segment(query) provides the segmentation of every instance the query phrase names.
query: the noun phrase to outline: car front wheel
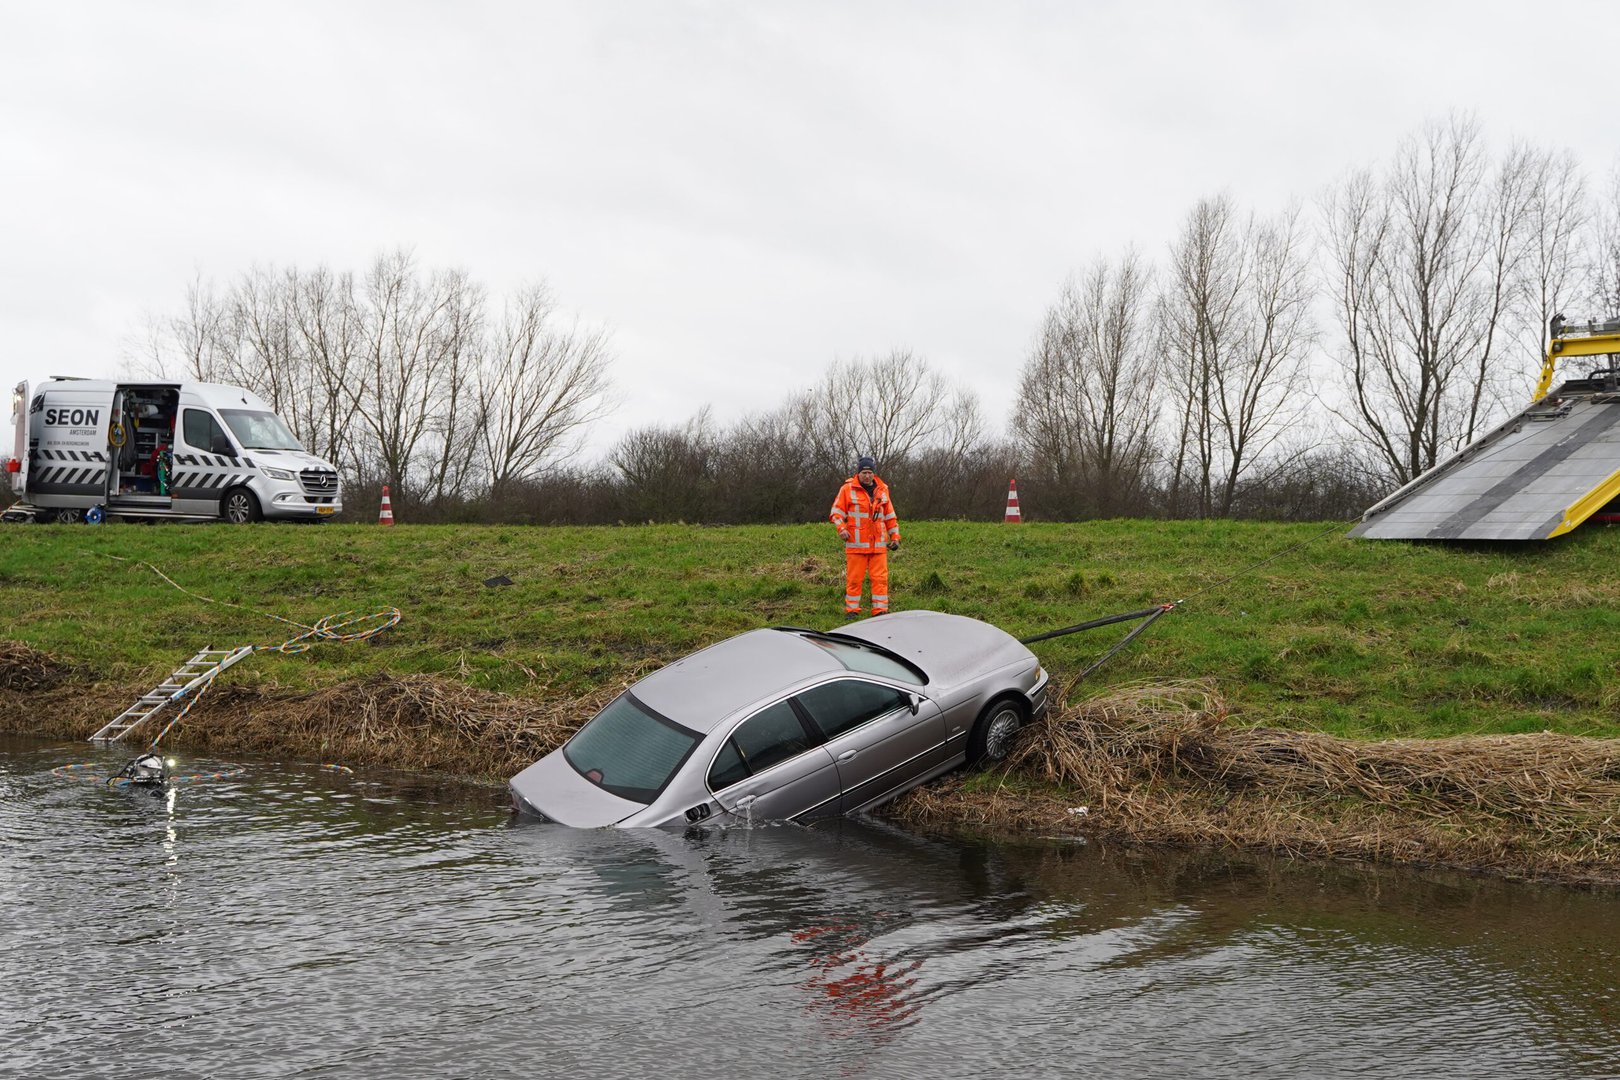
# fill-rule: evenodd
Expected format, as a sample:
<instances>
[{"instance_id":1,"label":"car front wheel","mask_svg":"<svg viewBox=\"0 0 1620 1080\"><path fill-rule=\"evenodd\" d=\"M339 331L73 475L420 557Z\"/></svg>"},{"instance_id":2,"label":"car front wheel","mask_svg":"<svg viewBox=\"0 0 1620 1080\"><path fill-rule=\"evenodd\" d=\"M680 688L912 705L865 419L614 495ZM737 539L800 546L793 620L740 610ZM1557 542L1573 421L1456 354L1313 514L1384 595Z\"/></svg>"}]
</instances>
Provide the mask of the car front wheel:
<instances>
[{"instance_id":1,"label":"car front wheel","mask_svg":"<svg viewBox=\"0 0 1620 1080\"><path fill-rule=\"evenodd\" d=\"M1016 699L1002 698L993 702L981 713L970 735L968 753L969 764L981 766L991 765L1004 759L1009 751L1013 737L1026 720L1023 707Z\"/></svg>"},{"instance_id":2,"label":"car front wheel","mask_svg":"<svg viewBox=\"0 0 1620 1080\"><path fill-rule=\"evenodd\" d=\"M257 498L252 492L244 488L232 488L225 496L222 502L221 515L224 520L234 524L245 524L260 521L261 511Z\"/></svg>"}]
</instances>

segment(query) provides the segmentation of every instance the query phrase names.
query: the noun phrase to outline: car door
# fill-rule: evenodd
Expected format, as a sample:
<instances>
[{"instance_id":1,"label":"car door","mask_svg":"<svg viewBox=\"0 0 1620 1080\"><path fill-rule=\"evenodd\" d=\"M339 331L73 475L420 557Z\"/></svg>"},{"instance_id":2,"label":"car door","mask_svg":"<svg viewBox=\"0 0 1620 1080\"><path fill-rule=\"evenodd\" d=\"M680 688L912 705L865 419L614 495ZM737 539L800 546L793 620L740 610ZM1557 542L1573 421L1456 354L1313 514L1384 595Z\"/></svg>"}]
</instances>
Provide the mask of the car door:
<instances>
[{"instance_id":1,"label":"car door","mask_svg":"<svg viewBox=\"0 0 1620 1080\"><path fill-rule=\"evenodd\" d=\"M945 727L937 704L926 698L884 684L846 677L803 691L796 699L826 739L825 748L836 763L843 792L841 807L843 813L859 809L918 781L944 759ZM914 699L918 703L916 712L911 711Z\"/></svg>"},{"instance_id":2,"label":"car door","mask_svg":"<svg viewBox=\"0 0 1620 1080\"><path fill-rule=\"evenodd\" d=\"M723 810L751 820L813 819L840 813L840 775L830 755L820 746L821 738L804 720L788 699L760 710L739 724L714 758L708 773L708 785Z\"/></svg>"},{"instance_id":3,"label":"car door","mask_svg":"<svg viewBox=\"0 0 1620 1080\"><path fill-rule=\"evenodd\" d=\"M173 467L169 482L173 509L178 512L211 516L218 513L221 498L229 488L248 479L250 474L243 466L223 426L211 411L194 406L182 408L177 442L172 451Z\"/></svg>"}]
</instances>

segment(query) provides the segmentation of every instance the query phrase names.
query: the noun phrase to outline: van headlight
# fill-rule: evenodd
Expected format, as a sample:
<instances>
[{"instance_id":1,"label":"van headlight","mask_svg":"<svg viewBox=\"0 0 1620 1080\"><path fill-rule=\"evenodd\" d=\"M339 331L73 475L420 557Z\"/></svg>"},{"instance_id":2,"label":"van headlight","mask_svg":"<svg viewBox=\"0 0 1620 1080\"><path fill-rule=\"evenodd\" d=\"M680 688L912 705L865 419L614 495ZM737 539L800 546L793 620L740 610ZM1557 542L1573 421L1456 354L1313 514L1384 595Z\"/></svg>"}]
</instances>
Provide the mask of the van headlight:
<instances>
[{"instance_id":1,"label":"van headlight","mask_svg":"<svg viewBox=\"0 0 1620 1080\"><path fill-rule=\"evenodd\" d=\"M293 471L267 467L261 467L261 471L267 478L282 481L292 481L296 479L296 475Z\"/></svg>"}]
</instances>

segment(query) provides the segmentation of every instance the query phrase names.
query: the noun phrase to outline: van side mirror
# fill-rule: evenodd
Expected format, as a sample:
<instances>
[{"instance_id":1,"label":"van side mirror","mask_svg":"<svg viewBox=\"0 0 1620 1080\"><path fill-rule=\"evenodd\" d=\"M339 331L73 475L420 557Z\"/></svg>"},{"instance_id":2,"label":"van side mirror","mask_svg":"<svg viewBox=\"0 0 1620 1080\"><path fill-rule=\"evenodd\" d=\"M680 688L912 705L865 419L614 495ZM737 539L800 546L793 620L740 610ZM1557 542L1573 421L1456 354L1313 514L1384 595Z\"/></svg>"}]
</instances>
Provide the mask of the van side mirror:
<instances>
[{"instance_id":1,"label":"van side mirror","mask_svg":"<svg viewBox=\"0 0 1620 1080\"><path fill-rule=\"evenodd\" d=\"M233 457L237 456L236 451L227 438L217 438L214 442L210 452L215 454Z\"/></svg>"}]
</instances>

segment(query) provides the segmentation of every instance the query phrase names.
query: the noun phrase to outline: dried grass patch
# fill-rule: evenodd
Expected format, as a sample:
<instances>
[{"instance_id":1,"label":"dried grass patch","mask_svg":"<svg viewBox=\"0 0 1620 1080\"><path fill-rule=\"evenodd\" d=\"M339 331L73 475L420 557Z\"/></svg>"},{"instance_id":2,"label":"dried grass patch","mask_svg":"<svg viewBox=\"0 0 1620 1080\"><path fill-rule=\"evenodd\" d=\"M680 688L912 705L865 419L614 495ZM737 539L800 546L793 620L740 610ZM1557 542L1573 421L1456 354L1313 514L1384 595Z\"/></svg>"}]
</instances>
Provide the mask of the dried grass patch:
<instances>
[{"instance_id":1,"label":"dried grass patch","mask_svg":"<svg viewBox=\"0 0 1620 1080\"><path fill-rule=\"evenodd\" d=\"M222 752L275 751L342 762L504 779L557 747L622 688L606 688L583 697L559 697L531 700L470 688L454 680L425 675L401 677L378 676L305 694L292 695L229 685L214 689L167 738L190 747Z\"/></svg>"},{"instance_id":2,"label":"dried grass patch","mask_svg":"<svg viewBox=\"0 0 1620 1080\"><path fill-rule=\"evenodd\" d=\"M65 675L65 667L49 654L16 641L0 641L0 689L30 692L49 689L57 685Z\"/></svg>"},{"instance_id":3,"label":"dried grass patch","mask_svg":"<svg viewBox=\"0 0 1620 1080\"><path fill-rule=\"evenodd\" d=\"M453 679L416 674L404 677L379 676L306 693L291 693L273 686L219 685L209 690L191 712L162 738L165 748L221 754L283 755L304 759L442 773L501 782L558 746L623 687L608 687L580 697L560 695L533 700L473 689ZM69 687L38 693L0 692L0 732L83 740L130 704L141 691L97 685ZM173 716L166 711L133 732L127 743L134 748L147 745Z\"/></svg>"},{"instance_id":4,"label":"dried grass patch","mask_svg":"<svg viewBox=\"0 0 1620 1080\"><path fill-rule=\"evenodd\" d=\"M1620 741L1547 734L1363 742L1315 733L1238 726L1208 682L1131 686L1059 708L1023 733L1004 767L994 777L962 777L903 799L895 811L909 820L939 824L967 822L1040 831L1083 832L1142 842L1215 843L1293 853L1465 866L1518 876L1606 882L1620 881Z\"/></svg>"}]
</instances>

